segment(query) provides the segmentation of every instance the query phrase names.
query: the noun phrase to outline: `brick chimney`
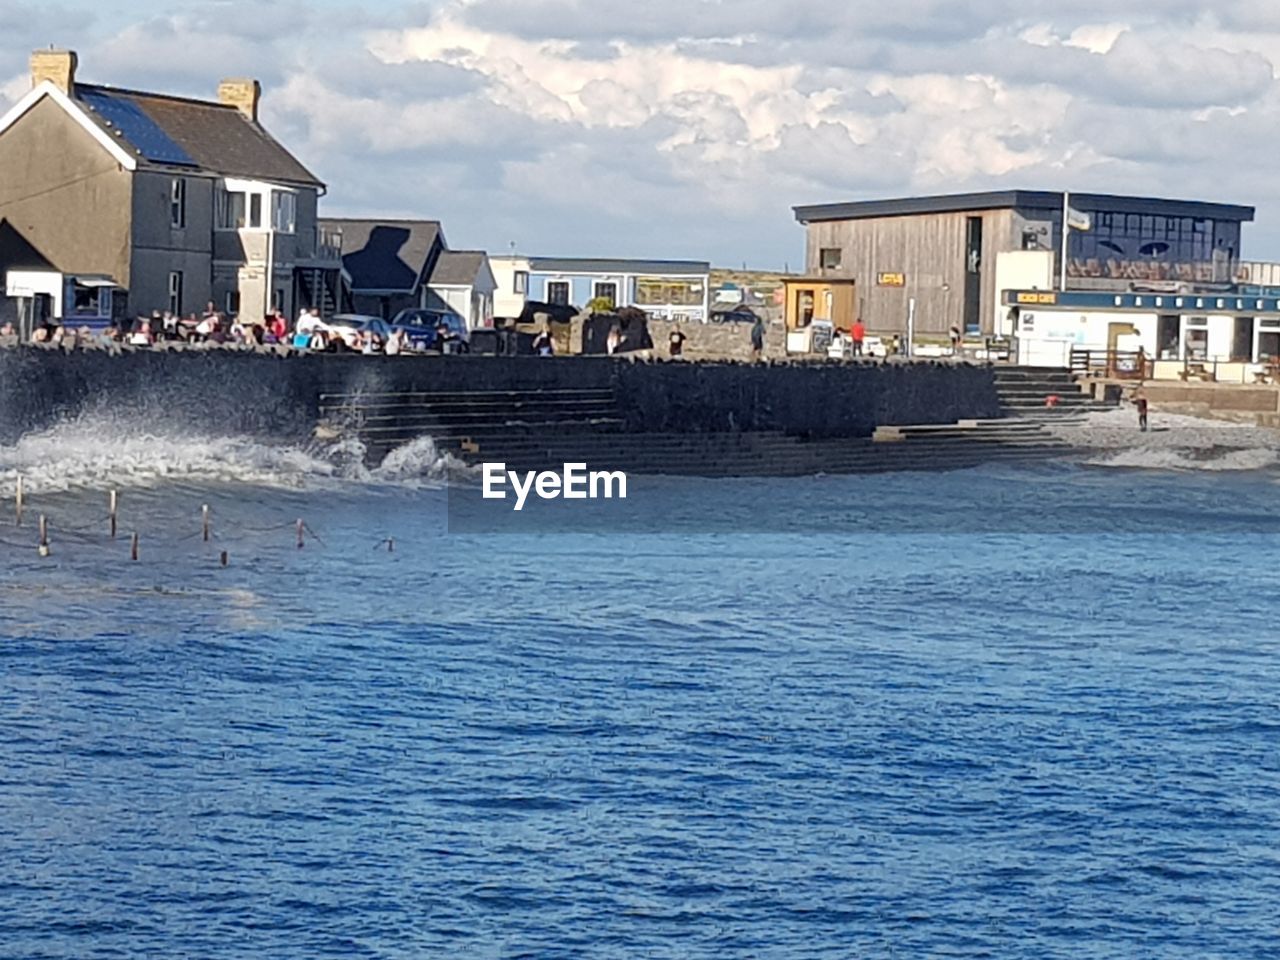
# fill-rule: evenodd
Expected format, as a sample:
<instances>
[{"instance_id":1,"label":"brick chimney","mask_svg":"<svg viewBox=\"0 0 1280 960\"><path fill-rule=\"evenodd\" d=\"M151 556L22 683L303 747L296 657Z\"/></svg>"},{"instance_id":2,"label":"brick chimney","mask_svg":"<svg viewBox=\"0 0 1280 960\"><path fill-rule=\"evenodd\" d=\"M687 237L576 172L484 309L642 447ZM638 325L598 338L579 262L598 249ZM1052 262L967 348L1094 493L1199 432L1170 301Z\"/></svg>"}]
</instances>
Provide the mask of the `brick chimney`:
<instances>
[{"instance_id":1,"label":"brick chimney","mask_svg":"<svg viewBox=\"0 0 1280 960\"><path fill-rule=\"evenodd\" d=\"M221 81L218 88L218 99L221 104L235 107L248 119L256 122L258 118L258 108L261 95L261 85L257 80L242 78L230 78Z\"/></svg>"},{"instance_id":2,"label":"brick chimney","mask_svg":"<svg viewBox=\"0 0 1280 960\"><path fill-rule=\"evenodd\" d=\"M78 57L73 50L34 50L29 61L33 88L46 80L52 81L64 94L73 95Z\"/></svg>"}]
</instances>

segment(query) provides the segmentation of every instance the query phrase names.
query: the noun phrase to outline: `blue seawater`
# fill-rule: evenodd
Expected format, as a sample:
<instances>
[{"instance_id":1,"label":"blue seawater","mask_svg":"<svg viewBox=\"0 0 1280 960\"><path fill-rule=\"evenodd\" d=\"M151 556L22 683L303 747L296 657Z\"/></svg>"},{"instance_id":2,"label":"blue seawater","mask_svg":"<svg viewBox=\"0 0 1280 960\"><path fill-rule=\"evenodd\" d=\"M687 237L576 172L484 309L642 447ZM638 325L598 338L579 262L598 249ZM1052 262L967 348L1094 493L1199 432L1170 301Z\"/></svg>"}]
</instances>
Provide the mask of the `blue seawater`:
<instances>
[{"instance_id":1,"label":"blue seawater","mask_svg":"<svg viewBox=\"0 0 1280 960\"><path fill-rule=\"evenodd\" d=\"M637 480L628 503L655 519L652 531L450 534L443 490L333 482L304 489L166 479L122 492L120 539L106 539L101 489L33 495L24 527L0 526L0 955L15 958L420 958L1275 957L1280 878L1280 620L1274 474L1156 474L1056 465L875 477L741 481ZM52 557L34 551L34 513L50 514ZM214 541L199 539L199 504L212 504ZM716 529L715 516L732 515L748 534ZM140 531L140 560L129 561L128 533Z\"/></svg>"}]
</instances>

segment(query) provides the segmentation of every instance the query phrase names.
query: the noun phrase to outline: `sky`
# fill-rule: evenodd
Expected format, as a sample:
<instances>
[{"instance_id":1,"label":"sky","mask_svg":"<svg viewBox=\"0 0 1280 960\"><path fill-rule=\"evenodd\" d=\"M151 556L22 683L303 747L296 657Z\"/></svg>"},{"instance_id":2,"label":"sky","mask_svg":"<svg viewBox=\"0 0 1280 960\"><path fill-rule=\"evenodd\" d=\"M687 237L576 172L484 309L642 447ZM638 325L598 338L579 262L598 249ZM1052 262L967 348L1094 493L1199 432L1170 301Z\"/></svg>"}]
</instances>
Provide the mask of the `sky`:
<instances>
[{"instance_id":1,"label":"sky","mask_svg":"<svg viewBox=\"0 0 1280 960\"><path fill-rule=\"evenodd\" d=\"M451 247L545 255L707 259L720 266L778 269L802 265L805 234L791 212L793 205L1001 188L1092 191L1244 203L1258 207L1257 221L1245 227L1245 258L1280 260L1280 83L1280 0L1162 0L788 0L442 0L386 2L203 0L104 4L90 0L0 0L0 112L29 89L27 58L37 46L76 49L84 81L211 98L223 76L256 76L263 84L262 118L267 127L328 185L325 214L440 218Z\"/></svg>"}]
</instances>

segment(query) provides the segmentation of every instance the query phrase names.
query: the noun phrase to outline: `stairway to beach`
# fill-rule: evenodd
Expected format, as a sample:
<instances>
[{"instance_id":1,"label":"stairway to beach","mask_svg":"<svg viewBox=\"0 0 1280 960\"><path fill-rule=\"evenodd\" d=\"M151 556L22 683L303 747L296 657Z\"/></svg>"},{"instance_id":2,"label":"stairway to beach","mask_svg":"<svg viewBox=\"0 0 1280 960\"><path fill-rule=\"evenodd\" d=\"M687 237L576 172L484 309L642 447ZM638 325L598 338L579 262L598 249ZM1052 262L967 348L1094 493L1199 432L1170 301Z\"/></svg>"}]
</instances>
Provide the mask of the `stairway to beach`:
<instances>
[{"instance_id":1,"label":"stairway to beach","mask_svg":"<svg viewBox=\"0 0 1280 960\"><path fill-rule=\"evenodd\" d=\"M422 436L431 436L439 449L467 463L502 462L515 471L554 469L567 462L584 462L589 468L621 470L631 473L717 477L736 476L791 476L966 468L993 461L1040 460L1062 455L1072 448L1044 427L1042 419L1082 415L1089 405L1066 372L1012 368L997 371L998 385L1009 416L996 420L968 420L952 424L880 427L871 438L812 438L780 432L742 432L670 433L629 431L612 389L563 389L522 392L485 391L337 394L321 396L321 417L330 428L363 441L369 461L378 462L393 449ZM1058 407L1047 411L1042 404L1051 392L1063 397Z\"/></svg>"},{"instance_id":2,"label":"stairway to beach","mask_svg":"<svg viewBox=\"0 0 1280 960\"><path fill-rule=\"evenodd\" d=\"M1075 374L1063 368L1016 366L996 366L993 371L998 398L1007 417L1060 420L1068 418L1078 418L1092 410L1106 409L1106 405L1098 402L1081 392ZM1050 396L1057 396L1056 404L1049 406L1047 401Z\"/></svg>"}]
</instances>

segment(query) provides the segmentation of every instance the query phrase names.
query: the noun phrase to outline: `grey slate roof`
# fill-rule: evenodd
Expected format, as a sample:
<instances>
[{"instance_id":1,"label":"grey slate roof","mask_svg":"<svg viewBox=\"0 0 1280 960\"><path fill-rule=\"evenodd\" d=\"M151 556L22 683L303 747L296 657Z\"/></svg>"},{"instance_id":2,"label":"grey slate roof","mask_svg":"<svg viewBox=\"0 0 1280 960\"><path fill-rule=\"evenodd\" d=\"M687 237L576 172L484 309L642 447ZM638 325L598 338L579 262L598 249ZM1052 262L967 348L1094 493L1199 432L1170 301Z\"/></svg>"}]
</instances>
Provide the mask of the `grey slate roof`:
<instances>
[{"instance_id":1,"label":"grey slate roof","mask_svg":"<svg viewBox=\"0 0 1280 960\"><path fill-rule=\"evenodd\" d=\"M482 251L444 251L440 255L429 277L429 283L444 285L473 285L487 259L487 254Z\"/></svg>"},{"instance_id":2,"label":"grey slate roof","mask_svg":"<svg viewBox=\"0 0 1280 960\"><path fill-rule=\"evenodd\" d=\"M430 266L437 243L442 238L438 221L357 219L351 218L322 218L319 223L329 231L342 230L342 263L351 277L353 290L382 290L411 291L417 288L419 279Z\"/></svg>"},{"instance_id":3,"label":"grey slate roof","mask_svg":"<svg viewBox=\"0 0 1280 960\"><path fill-rule=\"evenodd\" d=\"M542 273L586 274L629 274L673 276L707 274L710 270L710 262L702 261L590 258L531 257L530 262L530 271Z\"/></svg>"},{"instance_id":4,"label":"grey slate roof","mask_svg":"<svg viewBox=\"0 0 1280 960\"><path fill-rule=\"evenodd\" d=\"M1010 190L798 206L793 208L796 220L802 223L1013 208L1060 211L1063 203L1062 192ZM1118 212L1242 221L1253 221L1254 207L1216 203L1071 192L1071 205L1082 210Z\"/></svg>"},{"instance_id":5,"label":"grey slate roof","mask_svg":"<svg viewBox=\"0 0 1280 960\"><path fill-rule=\"evenodd\" d=\"M322 183L258 123L249 120L235 108L218 103L96 85L76 84L76 90L105 96L137 107L159 126L162 131L191 157L201 169L222 175L320 187ZM138 144L132 144L81 99L80 105L99 125L138 157L140 167L165 167L145 159Z\"/></svg>"}]
</instances>

